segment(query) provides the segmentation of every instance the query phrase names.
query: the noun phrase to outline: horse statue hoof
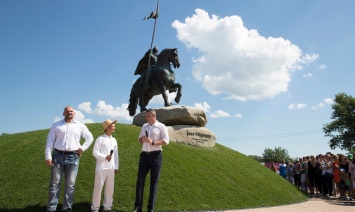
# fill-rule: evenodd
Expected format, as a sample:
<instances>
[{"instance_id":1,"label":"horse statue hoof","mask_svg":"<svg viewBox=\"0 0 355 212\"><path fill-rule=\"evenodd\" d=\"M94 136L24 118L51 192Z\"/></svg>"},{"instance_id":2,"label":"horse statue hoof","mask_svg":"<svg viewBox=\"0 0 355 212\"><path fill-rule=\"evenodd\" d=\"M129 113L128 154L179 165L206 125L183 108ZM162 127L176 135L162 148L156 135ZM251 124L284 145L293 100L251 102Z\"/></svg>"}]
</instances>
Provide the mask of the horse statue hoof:
<instances>
[{"instance_id":1,"label":"horse statue hoof","mask_svg":"<svg viewBox=\"0 0 355 212\"><path fill-rule=\"evenodd\" d=\"M180 102L181 98L182 95L177 95L175 98L175 102L178 103Z\"/></svg>"}]
</instances>

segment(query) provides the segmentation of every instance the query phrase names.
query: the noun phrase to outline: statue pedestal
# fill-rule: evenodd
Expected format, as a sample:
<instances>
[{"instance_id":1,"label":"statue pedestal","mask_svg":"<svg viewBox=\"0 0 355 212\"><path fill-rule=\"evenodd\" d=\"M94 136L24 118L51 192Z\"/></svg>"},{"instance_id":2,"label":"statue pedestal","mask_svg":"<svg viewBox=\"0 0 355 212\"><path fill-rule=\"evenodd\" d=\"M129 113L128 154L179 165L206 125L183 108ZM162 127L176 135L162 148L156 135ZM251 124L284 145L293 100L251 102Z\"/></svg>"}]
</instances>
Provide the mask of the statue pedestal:
<instances>
[{"instance_id":1,"label":"statue pedestal","mask_svg":"<svg viewBox=\"0 0 355 212\"><path fill-rule=\"evenodd\" d=\"M206 128L205 127L207 120L206 116L203 110L194 107L184 106L170 106L172 107L167 107L155 109L157 113L157 120L162 123L166 125L168 129L170 140L174 142L190 145L201 147L211 147L215 146L216 138L213 132ZM145 116L145 112L141 112L134 117L132 125L141 126L146 123Z\"/></svg>"}]
</instances>

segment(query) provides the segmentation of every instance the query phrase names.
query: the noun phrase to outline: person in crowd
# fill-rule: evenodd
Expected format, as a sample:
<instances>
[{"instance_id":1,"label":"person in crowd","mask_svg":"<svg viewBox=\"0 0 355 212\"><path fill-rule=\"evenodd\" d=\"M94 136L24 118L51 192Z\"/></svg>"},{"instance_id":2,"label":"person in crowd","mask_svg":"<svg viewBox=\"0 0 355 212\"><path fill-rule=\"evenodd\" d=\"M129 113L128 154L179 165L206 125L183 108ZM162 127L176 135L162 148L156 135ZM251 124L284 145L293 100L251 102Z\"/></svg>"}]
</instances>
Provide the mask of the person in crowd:
<instances>
[{"instance_id":1,"label":"person in crowd","mask_svg":"<svg viewBox=\"0 0 355 212\"><path fill-rule=\"evenodd\" d=\"M140 155L137 180L136 187L136 192L135 207L134 212L141 212L143 203L144 186L145 180L148 173L150 170L150 190L147 208L148 208L148 212L153 212L155 205L157 193L158 186L158 182L160 175L160 171L162 164L162 146L169 144L169 137L167 127L162 123L157 120L156 115L156 111L152 109L148 109L145 113L145 118L147 123L142 126L140 134L138 138L139 144L142 144L142 151Z\"/></svg>"},{"instance_id":2,"label":"person in crowd","mask_svg":"<svg viewBox=\"0 0 355 212\"><path fill-rule=\"evenodd\" d=\"M340 198L343 200L347 200L347 191L350 198L350 200L352 200L352 196L351 179L350 180L349 176L345 171L344 169L340 169L340 181L339 186L340 184L340 189L341 193L340 194Z\"/></svg>"},{"instance_id":3,"label":"person in crowd","mask_svg":"<svg viewBox=\"0 0 355 212\"><path fill-rule=\"evenodd\" d=\"M287 174L287 178L290 183L294 183L293 174L293 164L290 162L286 162L286 168Z\"/></svg>"},{"instance_id":4,"label":"person in crowd","mask_svg":"<svg viewBox=\"0 0 355 212\"><path fill-rule=\"evenodd\" d=\"M306 182L307 172L306 174L307 168L307 164L306 157L302 157L304 158L300 158L299 160L301 168L300 173L301 190L306 193L307 193L307 187Z\"/></svg>"},{"instance_id":5,"label":"person in crowd","mask_svg":"<svg viewBox=\"0 0 355 212\"><path fill-rule=\"evenodd\" d=\"M281 176L286 179L287 175L286 169L286 165L285 161L282 161L281 165L280 163L279 166L279 172L280 176Z\"/></svg>"},{"instance_id":6,"label":"person in crowd","mask_svg":"<svg viewBox=\"0 0 355 212\"><path fill-rule=\"evenodd\" d=\"M276 172L277 170L275 164L274 166L274 162L272 162L270 168L273 172Z\"/></svg>"},{"instance_id":7,"label":"person in crowd","mask_svg":"<svg viewBox=\"0 0 355 212\"><path fill-rule=\"evenodd\" d=\"M349 168L350 160L343 154L341 154L340 163L340 168L345 170L345 173L349 173Z\"/></svg>"},{"instance_id":8,"label":"person in crowd","mask_svg":"<svg viewBox=\"0 0 355 212\"><path fill-rule=\"evenodd\" d=\"M333 186L332 187L333 175L333 169L332 165L331 158L330 154L325 154L327 155L323 156L324 163L322 165L322 184L323 196L327 198L331 197L332 196L332 192Z\"/></svg>"},{"instance_id":9,"label":"person in crowd","mask_svg":"<svg viewBox=\"0 0 355 212\"><path fill-rule=\"evenodd\" d=\"M333 156L333 184L334 184L333 188L335 188L335 192L334 196L336 197L339 193L340 195L340 165L339 156L335 154Z\"/></svg>"},{"instance_id":10,"label":"person in crowd","mask_svg":"<svg viewBox=\"0 0 355 212\"><path fill-rule=\"evenodd\" d=\"M309 196L312 197L313 197L314 193L315 183L315 171L317 164L317 163L316 159L314 155L312 155L311 154L310 159L307 163L307 171L309 182L309 192L310 192Z\"/></svg>"},{"instance_id":11,"label":"person in crowd","mask_svg":"<svg viewBox=\"0 0 355 212\"><path fill-rule=\"evenodd\" d=\"M344 169L345 173L349 175L350 179L351 178L349 168L350 161L346 155L342 154L340 156L340 169Z\"/></svg>"},{"instance_id":12,"label":"person in crowd","mask_svg":"<svg viewBox=\"0 0 355 212\"><path fill-rule=\"evenodd\" d=\"M352 199L355 200L355 154L352 155L348 157L352 160L351 161L349 164L349 174L351 181L351 191Z\"/></svg>"},{"instance_id":13,"label":"person in crowd","mask_svg":"<svg viewBox=\"0 0 355 212\"><path fill-rule=\"evenodd\" d=\"M335 197L337 196L336 183L334 181L334 176L333 174L332 187L332 196ZM330 152L329 152L331 160L330 158L330 161L334 167L334 154Z\"/></svg>"},{"instance_id":14,"label":"person in crowd","mask_svg":"<svg viewBox=\"0 0 355 212\"><path fill-rule=\"evenodd\" d=\"M323 156L321 154L316 157L316 166L314 168L314 177L315 189L317 196L322 194L322 172L321 168L323 160L322 159Z\"/></svg>"},{"instance_id":15,"label":"person in crowd","mask_svg":"<svg viewBox=\"0 0 355 212\"><path fill-rule=\"evenodd\" d=\"M100 207L101 195L104 184L105 184L104 197L103 208L104 212L115 212L112 210L114 187L114 176L118 173L119 165L119 161L117 141L112 135L116 129L115 124L118 120L112 121L108 119L103 122L103 134L96 139L92 153L96 160L94 187L92 201L91 210L94 212L98 212Z\"/></svg>"},{"instance_id":16,"label":"person in crowd","mask_svg":"<svg viewBox=\"0 0 355 212\"><path fill-rule=\"evenodd\" d=\"M296 160L294 167L294 183L296 187L301 188L301 184L300 177L301 166L299 160Z\"/></svg>"},{"instance_id":17,"label":"person in crowd","mask_svg":"<svg viewBox=\"0 0 355 212\"><path fill-rule=\"evenodd\" d=\"M305 192L308 193L309 193L309 189L310 185L308 173L308 161L310 161L310 157L308 156L306 156L304 161L305 165L306 179L306 187Z\"/></svg>"},{"instance_id":18,"label":"person in crowd","mask_svg":"<svg viewBox=\"0 0 355 212\"><path fill-rule=\"evenodd\" d=\"M45 151L46 164L51 167L51 174L47 207L47 212L56 211L59 199L60 189L63 176L64 176L64 193L62 211L71 212L74 199L74 194L76 178L78 173L79 159L83 152L89 148L93 141L93 137L91 133L85 125L75 120L75 110L70 105L64 108L63 115L64 119L53 124L50 129L47 139ZM82 136L86 141L81 146L80 141Z\"/></svg>"}]
</instances>

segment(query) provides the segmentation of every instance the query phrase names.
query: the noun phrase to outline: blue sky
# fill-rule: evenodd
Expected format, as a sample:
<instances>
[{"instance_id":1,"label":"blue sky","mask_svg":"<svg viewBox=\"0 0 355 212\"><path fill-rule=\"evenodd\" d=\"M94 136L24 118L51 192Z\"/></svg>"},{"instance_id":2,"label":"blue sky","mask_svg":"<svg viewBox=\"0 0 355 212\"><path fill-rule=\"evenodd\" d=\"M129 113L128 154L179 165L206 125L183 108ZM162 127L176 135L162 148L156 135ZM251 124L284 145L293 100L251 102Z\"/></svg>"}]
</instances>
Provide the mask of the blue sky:
<instances>
[{"instance_id":1,"label":"blue sky","mask_svg":"<svg viewBox=\"0 0 355 212\"><path fill-rule=\"evenodd\" d=\"M161 0L155 35L154 44L161 50L165 48L178 48L181 66L175 70L177 82L183 85L183 94L180 105L195 106L205 110L208 119L207 128L216 134L218 143L248 155L262 155L265 148L281 147L287 149L291 158L330 151L338 153L342 150L331 150L322 130L323 124L330 122L332 101L337 93L344 92L354 96L354 75L353 65L355 49L354 1L346 0L340 3L328 0L270 0L230 1L226 0L214 1L210 0L174 1ZM0 5L0 68L1 77L0 90L1 101L0 112L0 133L16 133L49 128L54 121L62 118L63 107L70 105L77 109L77 118L86 123L101 122L108 118L117 119L122 123L130 124L132 119L126 110L131 88L137 76L133 74L139 60L150 47L154 21L142 19L156 9L157 1L146 0L132 1L108 0L104 1L84 0L69 1L21 0L1 0ZM156 96L148 107L158 108L163 106L162 97ZM172 101L175 95L168 95Z\"/></svg>"}]
</instances>

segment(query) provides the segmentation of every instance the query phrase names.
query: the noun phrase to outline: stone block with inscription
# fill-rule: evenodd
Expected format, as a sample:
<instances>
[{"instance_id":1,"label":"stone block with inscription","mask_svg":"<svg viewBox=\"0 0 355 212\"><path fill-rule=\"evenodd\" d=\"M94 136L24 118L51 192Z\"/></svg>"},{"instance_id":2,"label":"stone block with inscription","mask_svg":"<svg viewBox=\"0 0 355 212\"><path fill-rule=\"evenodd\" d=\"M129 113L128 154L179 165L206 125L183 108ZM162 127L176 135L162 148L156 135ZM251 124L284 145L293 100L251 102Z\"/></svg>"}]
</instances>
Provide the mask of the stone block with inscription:
<instances>
[{"instance_id":1,"label":"stone block with inscription","mask_svg":"<svg viewBox=\"0 0 355 212\"><path fill-rule=\"evenodd\" d=\"M192 125L175 125L173 126L169 126L167 127L168 129L170 140L171 141L178 143L202 147L211 147L215 146L216 138L213 132L212 132L208 129L204 127L200 127Z\"/></svg>"}]
</instances>

